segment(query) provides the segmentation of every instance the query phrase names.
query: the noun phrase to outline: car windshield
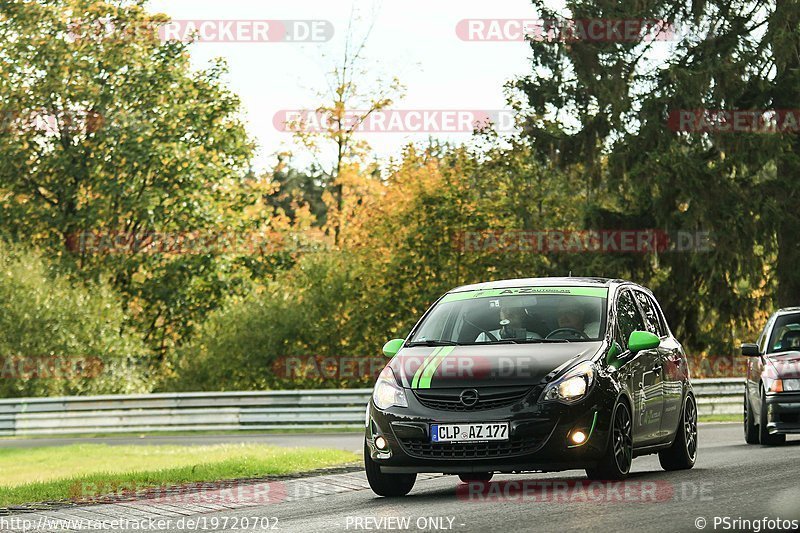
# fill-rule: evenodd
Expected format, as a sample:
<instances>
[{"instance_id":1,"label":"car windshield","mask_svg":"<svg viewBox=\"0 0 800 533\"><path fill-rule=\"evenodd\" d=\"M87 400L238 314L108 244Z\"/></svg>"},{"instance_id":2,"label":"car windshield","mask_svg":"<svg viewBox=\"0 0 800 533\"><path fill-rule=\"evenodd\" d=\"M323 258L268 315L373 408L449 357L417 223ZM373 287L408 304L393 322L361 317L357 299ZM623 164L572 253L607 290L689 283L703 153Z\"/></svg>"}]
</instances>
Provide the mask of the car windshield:
<instances>
[{"instance_id":1,"label":"car windshield","mask_svg":"<svg viewBox=\"0 0 800 533\"><path fill-rule=\"evenodd\" d=\"M474 344L540 342L575 342L600 340L605 335L607 289L592 287L525 287L521 288L470 291L446 294L426 317L409 340L409 344Z\"/></svg>"},{"instance_id":2,"label":"car windshield","mask_svg":"<svg viewBox=\"0 0 800 533\"><path fill-rule=\"evenodd\" d=\"M793 314L778 317L773 328L771 338L769 344L769 353L790 351L800 351L800 314Z\"/></svg>"}]
</instances>

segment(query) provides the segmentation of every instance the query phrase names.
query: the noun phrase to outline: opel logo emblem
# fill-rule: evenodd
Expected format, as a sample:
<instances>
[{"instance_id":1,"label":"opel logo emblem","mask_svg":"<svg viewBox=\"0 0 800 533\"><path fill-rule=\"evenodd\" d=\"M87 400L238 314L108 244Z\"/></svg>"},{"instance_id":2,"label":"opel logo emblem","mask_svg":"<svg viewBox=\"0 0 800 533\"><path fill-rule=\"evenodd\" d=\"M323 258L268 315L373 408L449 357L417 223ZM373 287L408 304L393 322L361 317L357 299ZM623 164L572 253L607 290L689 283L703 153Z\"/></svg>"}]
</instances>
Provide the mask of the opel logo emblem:
<instances>
[{"instance_id":1,"label":"opel logo emblem","mask_svg":"<svg viewBox=\"0 0 800 533\"><path fill-rule=\"evenodd\" d=\"M471 407L477 404L479 397L478 391L474 389L467 389L462 391L460 395L460 401L464 406Z\"/></svg>"}]
</instances>

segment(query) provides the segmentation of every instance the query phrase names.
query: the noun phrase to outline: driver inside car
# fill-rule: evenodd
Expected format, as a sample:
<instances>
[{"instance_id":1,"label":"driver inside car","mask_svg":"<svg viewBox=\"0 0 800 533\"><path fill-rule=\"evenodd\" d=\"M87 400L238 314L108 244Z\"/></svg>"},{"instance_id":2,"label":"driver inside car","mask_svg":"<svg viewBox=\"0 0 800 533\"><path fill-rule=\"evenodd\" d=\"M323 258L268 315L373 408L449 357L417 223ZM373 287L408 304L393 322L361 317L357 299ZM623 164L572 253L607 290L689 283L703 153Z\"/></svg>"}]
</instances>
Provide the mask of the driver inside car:
<instances>
[{"instance_id":1,"label":"driver inside car","mask_svg":"<svg viewBox=\"0 0 800 533\"><path fill-rule=\"evenodd\" d=\"M579 305L568 300L560 305L558 308L557 316L558 328L566 328L578 331L583 333L589 338L595 338L599 337L600 321L586 323L586 314L584 309Z\"/></svg>"},{"instance_id":2,"label":"driver inside car","mask_svg":"<svg viewBox=\"0 0 800 533\"><path fill-rule=\"evenodd\" d=\"M543 337L534 331L528 331L525 326L526 319L528 318L528 313L526 309L521 307L503 307L500 312L500 328L488 332L489 334L482 332L478 336L474 342L488 342L496 340L511 339L540 339Z\"/></svg>"}]
</instances>

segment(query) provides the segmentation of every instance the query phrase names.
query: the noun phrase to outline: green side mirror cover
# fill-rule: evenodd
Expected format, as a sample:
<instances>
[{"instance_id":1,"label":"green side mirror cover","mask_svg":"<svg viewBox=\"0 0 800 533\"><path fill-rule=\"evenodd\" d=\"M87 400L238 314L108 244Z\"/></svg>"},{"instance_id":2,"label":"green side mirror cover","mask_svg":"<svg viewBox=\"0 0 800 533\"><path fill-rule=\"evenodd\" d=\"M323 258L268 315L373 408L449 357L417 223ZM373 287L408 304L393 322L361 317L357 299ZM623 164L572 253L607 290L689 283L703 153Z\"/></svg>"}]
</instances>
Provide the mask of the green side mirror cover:
<instances>
[{"instance_id":1,"label":"green side mirror cover","mask_svg":"<svg viewBox=\"0 0 800 533\"><path fill-rule=\"evenodd\" d=\"M659 337L652 333L644 331L633 331L629 337L628 348L633 352L656 348L660 345L660 341Z\"/></svg>"},{"instance_id":2,"label":"green side mirror cover","mask_svg":"<svg viewBox=\"0 0 800 533\"><path fill-rule=\"evenodd\" d=\"M394 357L399 351L402 347L404 343L404 339L394 339L387 342L383 347L383 353L388 357Z\"/></svg>"}]
</instances>

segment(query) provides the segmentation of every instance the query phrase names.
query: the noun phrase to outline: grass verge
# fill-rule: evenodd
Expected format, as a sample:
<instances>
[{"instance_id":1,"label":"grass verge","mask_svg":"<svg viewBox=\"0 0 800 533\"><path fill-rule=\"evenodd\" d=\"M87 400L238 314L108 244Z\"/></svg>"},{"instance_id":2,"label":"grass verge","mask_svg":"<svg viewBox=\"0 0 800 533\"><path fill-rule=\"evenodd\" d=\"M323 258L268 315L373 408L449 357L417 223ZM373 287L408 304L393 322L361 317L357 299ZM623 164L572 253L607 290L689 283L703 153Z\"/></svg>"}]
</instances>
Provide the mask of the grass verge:
<instances>
[{"instance_id":1,"label":"grass verge","mask_svg":"<svg viewBox=\"0 0 800 533\"><path fill-rule=\"evenodd\" d=\"M0 508L31 502L58 501L72 499L85 495L85 487L108 486L122 486L142 488L189 483L286 475L352 463L359 460L358 454L346 451L308 448L286 448L256 444L231 444L208 446L114 446L95 444L82 444L73 446L17 449L0 449Z\"/></svg>"},{"instance_id":2,"label":"grass verge","mask_svg":"<svg viewBox=\"0 0 800 533\"><path fill-rule=\"evenodd\" d=\"M721 415L700 415L698 420L702 423L705 422L742 422L742 414L723 414Z\"/></svg>"}]
</instances>

